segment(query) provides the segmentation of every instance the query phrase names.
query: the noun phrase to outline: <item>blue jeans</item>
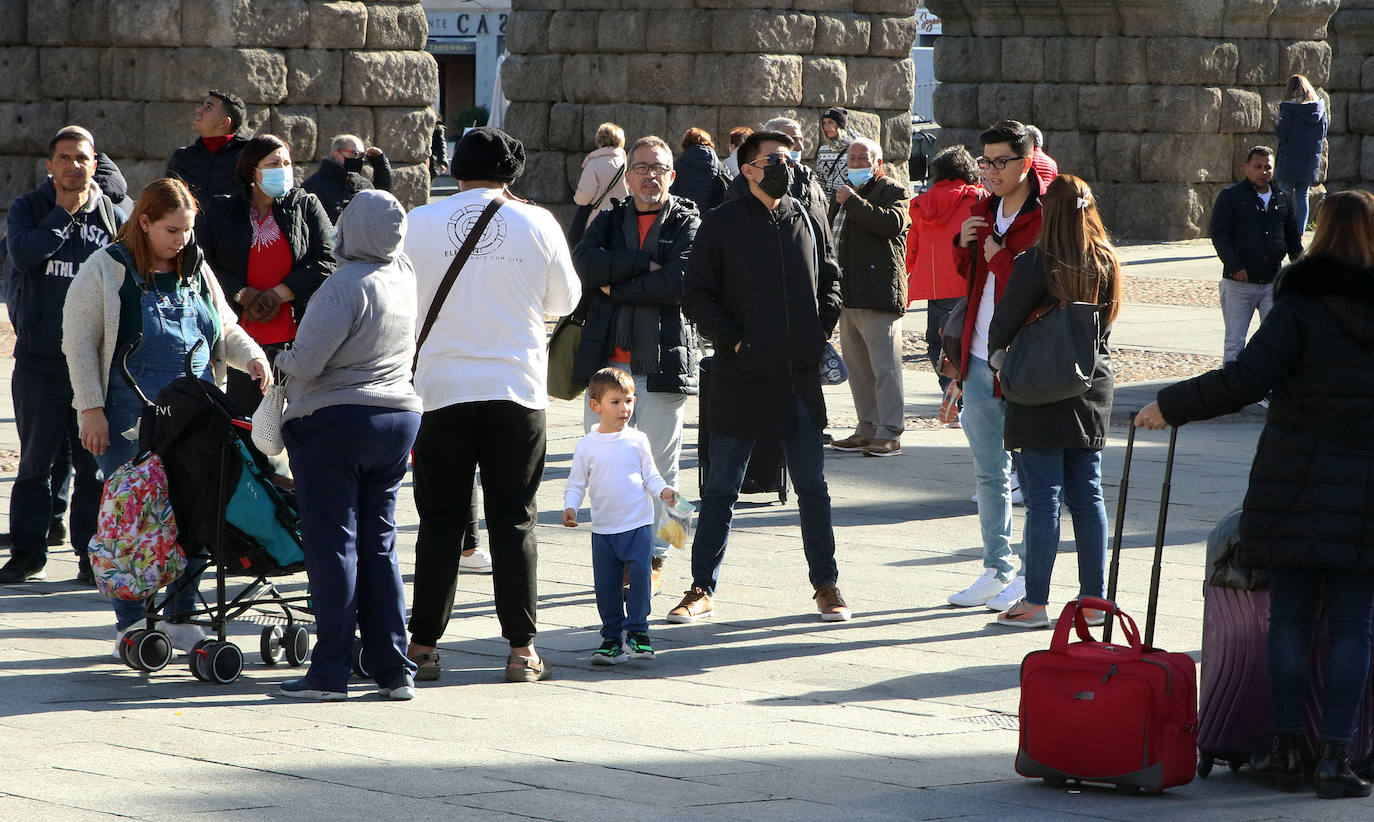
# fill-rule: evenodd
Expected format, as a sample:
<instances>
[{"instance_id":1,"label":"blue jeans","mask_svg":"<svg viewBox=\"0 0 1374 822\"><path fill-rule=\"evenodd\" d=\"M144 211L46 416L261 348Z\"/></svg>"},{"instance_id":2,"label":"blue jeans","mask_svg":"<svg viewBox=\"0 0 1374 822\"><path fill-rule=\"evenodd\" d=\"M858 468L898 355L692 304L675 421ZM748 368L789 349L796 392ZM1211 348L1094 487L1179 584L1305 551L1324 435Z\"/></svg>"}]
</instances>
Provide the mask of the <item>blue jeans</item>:
<instances>
[{"instance_id":1,"label":"blue jeans","mask_svg":"<svg viewBox=\"0 0 1374 822\"><path fill-rule=\"evenodd\" d=\"M1295 183L1275 181L1275 185L1293 198L1295 216L1300 234L1306 230L1309 213L1309 191L1311 183L1307 182Z\"/></svg>"},{"instance_id":2,"label":"blue jeans","mask_svg":"<svg viewBox=\"0 0 1374 822\"><path fill-rule=\"evenodd\" d=\"M612 534L592 533L592 558L596 602L602 624L601 635L604 639L620 639L622 631L647 633L651 594L650 547L651 524L628 531ZM628 598L622 597L622 586L626 567L629 572L630 586Z\"/></svg>"},{"instance_id":3,"label":"blue jeans","mask_svg":"<svg viewBox=\"0 0 1374 822\"><path fill-rule=\"evenodd\" d=\"M985 360L971 356L969 370L963 382L963 403L962 428L968 440L974 463L974 475L978 497L977 504L984 555L984 568L995 568L1003 582L1011 580L1014 570L1010 558L1013 552L1010 544L1012 520L1010 481L1012 461L1004 446L1005 405L1002 399L994 395L993 373Z\"/></svg>"},{"instance_id":4,"label":"blue jeans","mask_svg":"<svg viewBox=\"0 0 1374 822\"><path fill-rule=\"evenodd\" d=\"M804 403L798 396L795 400L796 426L792 436L780 439L790 477L797 494L803 550L808 564L810 582L814 588L836 584L838 575L831 517L831 502L823 471L824 459L821 429L811 417ZM711 470L702 497L692 548L693 586L714 595L725 555L733 512L755 439L713 433L709 442Z\"/></svg>"},{"instance_id":5,"label":"blue jeans","mask_svg":"<svg viewBox=\"0 0 1374 822\"><path fill-rule=\"evenodd\" d=\"M1026 600L1033 605L1048 605L1051 578L1060 540L1060 494L1072 515L1078 559L1079 595L1103 597L1106 560L1107 526L1105 506L1101 491L1101 451L1080 448L1058 449L1035 449L1021 448L1022 491L1027 509L1025 528L1025 560Z\"/></svg>"},{"instance_id":6,"label":"blue jeans","mask_svg":"<svg viewBox=\"0 0 1374 822\"><path fill-rule=\"evenodd\" d=\"M1270 609L1268 647L1273 726L1276 733L1302 734L1309 667L1311 663L1310 642L1316 614L1314 607L1324 586L1327 598L1325 619L1330 639L1323 662L1323 684L1319 739L1347 745L1353 737L1358 707L1365 694L1371 656L1371 623L1374 618L1374 574L1302 568L1274 568L1271 574Z\"/></svg>"}]
</instances>

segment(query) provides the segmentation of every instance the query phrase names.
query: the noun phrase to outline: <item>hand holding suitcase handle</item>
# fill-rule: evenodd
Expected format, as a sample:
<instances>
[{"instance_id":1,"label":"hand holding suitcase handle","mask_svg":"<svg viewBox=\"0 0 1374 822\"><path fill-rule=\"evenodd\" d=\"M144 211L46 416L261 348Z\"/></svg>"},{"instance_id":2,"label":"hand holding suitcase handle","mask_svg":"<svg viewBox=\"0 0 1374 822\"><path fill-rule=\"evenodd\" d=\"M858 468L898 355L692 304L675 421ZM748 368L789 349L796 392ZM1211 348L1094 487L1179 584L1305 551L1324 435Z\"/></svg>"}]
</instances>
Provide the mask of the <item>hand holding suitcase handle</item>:
<instances>
[{"instance_id":1,"label":"hand holding suitcase handle","mask_svg":"<svg viewBox=\"0 0 1374 822\"><path fill-rule=\"evenodd\" d=\"M1130 648L1130 652L1121 658L1124 662L1141 658L1143 647L1138 627L1132 618L1109 601L1092 597L1083 597L1067 603L1056 622L1055 630L1050 647L1051 653L1067 653L1069 628L1072 623L1080 640L1087 642L1094 641L1083 613L1083 608L1094 608L1115 615L1122 625L1122 629ZM1111 641L1104 638L1104 644Z\"/></svg>"}]
</instances>

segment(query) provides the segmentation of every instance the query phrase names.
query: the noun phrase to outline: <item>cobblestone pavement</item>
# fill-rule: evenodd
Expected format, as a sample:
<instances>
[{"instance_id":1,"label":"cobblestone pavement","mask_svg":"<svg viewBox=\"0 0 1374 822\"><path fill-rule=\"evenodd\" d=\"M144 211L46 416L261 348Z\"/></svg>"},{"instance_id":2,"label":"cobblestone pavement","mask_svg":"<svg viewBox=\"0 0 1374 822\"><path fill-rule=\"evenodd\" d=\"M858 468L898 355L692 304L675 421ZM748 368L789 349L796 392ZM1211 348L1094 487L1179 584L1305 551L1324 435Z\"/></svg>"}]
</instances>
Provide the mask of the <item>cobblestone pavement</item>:
<instances>
[{"instance_id":1,"label":"cobblestone pavement","mask_svg":"<svg viewBox=\"0 0 1374 822\"><path fill-rule=\"evenodd\" d=\"M158 674L135 673L110 659L112 614L100 594L75 587L72 556L54 553L47 582L0 587L0 820L470 820L611 818L661 820L1107 819L1134 820L1369 819L1374 800L1317 803L1309 794L1276 794L1248 773L1225 770L1160 796L1124 797L1099 787L1055 789L1015 775L1017 674L1022 655L1048 644L1046 632L1009 632L991 625L991 611L948 608L944 598L979 574L981 554L967 447L959 429L912 428L897 459L827 455L842 589L856 613L851 623L821 623L807 592L795 502L748 496L739 507L714 619L691 625L665 625L661 619L689 579L685 555L671 555L651 627L660 656L604 670L587 664L598 642L586 530L559 527L560 496L580 427L580 406L557 402L550 411L548 466L540 498L540 649L554 665L552 680L536 685L506 685L489 576L461 576L452 626L440 645L446 671L409 703L382 702L358 679L347 704L300 703L271 696L292 670L257 663L258 625L236 623L231 634L250 657L245 676L227 687L195 682L180 659ZM1163 569L1158 644L1200 656L1203 541L1213 523L1239 502L1262 417L1240 414L1231 425L1189 426L1181 432ZM1143 618L1164 448L1160 434L1141 434L1125 526L1121 603ZM1212 356L1221 346L1213 308L1175 304L1163 320L1149 305L1131 303L1118 324L1118 346ZM1133 269L1209 278L1201 245L1184 243L1126 249ZM939 400L933 374L912 369L906 373L907 415L930 418ZM398 514L403 572L411 579L416 518L408 488ZM1116 427L1104 457L1109 512L1115 510L1125 428ZM689 402L682 489L696 498L696 405ZM1061 602L1072 594L1076 557L1060 553L1052 597ZM1119 389L1117 408L1139 407L1158 383L1132 383ZM834 421L853 416L846 386L826 389ZM8 369L2 369L0 419L11 420ZM12 424L0 425L0 451L16 449ZM304 575L286 581L290 590L304 589ZM906 328L924 327L917 311Z\"/></svg>"}]
</instances>

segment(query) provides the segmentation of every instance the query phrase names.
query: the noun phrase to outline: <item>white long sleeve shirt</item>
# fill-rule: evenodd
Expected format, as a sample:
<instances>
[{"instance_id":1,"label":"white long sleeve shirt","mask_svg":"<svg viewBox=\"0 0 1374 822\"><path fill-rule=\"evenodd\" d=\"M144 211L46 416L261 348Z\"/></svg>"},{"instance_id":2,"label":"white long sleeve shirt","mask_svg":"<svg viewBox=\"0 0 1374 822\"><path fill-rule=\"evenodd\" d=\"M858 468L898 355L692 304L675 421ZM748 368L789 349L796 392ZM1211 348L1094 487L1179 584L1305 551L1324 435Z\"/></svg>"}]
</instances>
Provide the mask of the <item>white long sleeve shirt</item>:
<instances>
[{"instance_id":1,"label":"white long sleeve shirt","mask_svg":"<svg viewBox=\"0 0 1374 822\"><path fill-rule=\"evenodd\" d=\"M577 443L565 493L565 508L579 509L585 495L589 498L591 510L591 531L598 534L616 534L653 524L655 517L653 499L668 486L655 467L646 435L628 425L621 432L605 434L599 432L599 423Z\"/></svg>"},{"instance_id":2,"label":"white long sleeve shirt","mask_svg":"<svg viewBox=\"0 0 1374 822\"><path fill-rule=\"evenodd\" d=\"M445 300L431 332L420 351L414 383L427 411L467 402L507 400L535 410L548 407L545 314L560 316L571 313L581 296L581 283L573 267L563 231L550 211L509 199L495 215ZM488 202L502 192L495 189L480 188L461 192L436 203L417 208L409 214L404 249L415 267L418 299L417 337L448 267Z\"/></svg>"}]
</instances>

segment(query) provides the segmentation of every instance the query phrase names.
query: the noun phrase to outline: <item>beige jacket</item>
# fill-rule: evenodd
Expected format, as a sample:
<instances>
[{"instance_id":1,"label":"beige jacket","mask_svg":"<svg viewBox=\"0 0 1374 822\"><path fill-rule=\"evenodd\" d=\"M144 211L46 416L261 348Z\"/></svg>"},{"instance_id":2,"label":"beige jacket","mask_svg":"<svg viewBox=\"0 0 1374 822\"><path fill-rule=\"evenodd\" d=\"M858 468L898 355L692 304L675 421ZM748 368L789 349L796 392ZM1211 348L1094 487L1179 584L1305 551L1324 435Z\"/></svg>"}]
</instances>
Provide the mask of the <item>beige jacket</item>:
<instances>
[{"instance_id":1,"label":"beige jacket","mask_svg":"<svg viewBox=\"0 0 1374 822\"><path fill-rule=\"evenodd\" d=\"M125 266L105 249L93 254L80 266L68 292L64 306L62 349L66 358L74 394L73 407L78 411L104 407L119 325L120 303L119 290L126 277ZM201 263L200 277L208 286L213 305L218 314L222 332L212 346L211 359L216 384L223 390L227 379L227 364L244 371L252 359L266 359L263 351L239 325L223 294L217 279L207 264Z\"/></svg>"},{"instance_id":2,"label":"beige jacket","mask_svg":"<svg viewBox=\"0 0 1374 822\"><path fill-rule=\"evenodd\" d=\"M578 205L589 205L594 203L616 176L617 172L626 165L626 156L623 148L615 147L601 147L590 153L584 158L581 175L574 196L574 202ZM629 190L623 173L601 202L598 209L588 216L588 226L599 212L610 210L613 200L621 200L629 197Z\"/></svg>"}]
</instances>

